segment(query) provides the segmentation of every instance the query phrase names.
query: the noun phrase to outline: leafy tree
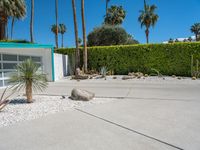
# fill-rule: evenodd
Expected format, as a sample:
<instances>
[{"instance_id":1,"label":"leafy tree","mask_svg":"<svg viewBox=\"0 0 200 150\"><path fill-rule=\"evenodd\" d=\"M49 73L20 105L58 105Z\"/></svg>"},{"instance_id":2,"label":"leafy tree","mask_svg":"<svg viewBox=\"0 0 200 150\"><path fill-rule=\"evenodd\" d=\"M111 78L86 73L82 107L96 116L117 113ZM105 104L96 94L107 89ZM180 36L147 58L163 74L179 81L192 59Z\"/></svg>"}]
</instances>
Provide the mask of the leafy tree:
<instances>
[{"instance_id":1,"label":"leafy tree","mask_svg":"<svg viewBox=\"0 0 200 150\"><path fill-rule=\"evenodd\" d=\"M180 42L177 38L175 41L176 42Z\"/></svg>"},{"instance_id":2,"label":"leafy tree","mask_svg":"<svg viewBox=\"0 0 200 150\"><path fill-rule=\"evenodd\" d=\"M86 30L85 15L85 1L83 0L81 0L81 11L82 21L82 25L83 39L83 48L84 46L83 58L84 66L83 64L84 72L87 72L87 45L86 34Z\"/></svg>"},{"instance_id":3,"label":"leafy tree","mask_svg":"<svg viewBox=\"0 0 200 150\"><path fill-rule=\"evenodd\" d=\"M62 47L64 47L64 35L67 29L66 28L65 24L59 24L59 33L61 33L62 37Z\"/></svg>"},{"instance_id":4,"label":"leafy tree","mask_svg":"<svg viewBox=\"0 0 200 150\"><path fill-rule=\"evenodd\" d=\"M168 42L169 43L173 43L174 41L171 37Z\"/></svg>"},{"instance_id":5,"label":"leafy tree","mask_svg":"<svg viewBox=\"0 0 200 150\"><path fill-rule=\"evenodd\" d=\"M156 13L155 15L155 11L157 7L154 5L149 5L145 4L144 10L140 10L140 15L138 19L139 23L140 21L141 27L145 26L147 28L145 29L146 39L147 43L149 43L149 30L152 25L154 27L159 17Z\"/></svg>"},{"instance_id":6,"label":"leafy tree","mask_svg":"<svg viewBox=\"0 0 200 150\"><path fill-rule=\"evenodd\" d=\"M118 25L122 24L126 16L126 13L122 6L111 6L109 9L108 7L107 14L104 19L104 23L108 25Z\"/></svg>"},{"instance_id":7,"label":"leafy tree","mask_svg":"<svg viewBox=\"0 0 200 150\"><path fill-rule=\"evenodd\" d=\"M88 46L102 46L119 45L131 44L135 43L134 44L138 43L121 27L117 26L103 25L103 26L95 28L94 29L92 32L90 32L87 38L88 38ZM136 43L133 42L135 41Z\"/></svg>"},{"instance_id":8,"label":"leafy tree","mask_svg":"<svg viewBox=\"0 0 200 150\"><path fill-rule=\"evenodd\" d=\"M57 40L56 36L57 32L60 32L60 28L59 27L57 28L58 27L54 24L53 26L52 24L51 30L55 35L55 43L57 43L56 38Z\"/></svg>"},{"instance_id":9,"label":"leafy tree","mask_svg":"<svg viewBox=\"0 0 200 150\"><path fill-rule=\"evenodd\" d=\"M192 42L193 38L192 40L192 37L189 37L188 40L190 42Z\"/></svg>"},{"instance_id":10,"label":"leafy tree","mask_svg":"<svg viewBox=\"0 0 200 150\"><path fill-rule=\"evenodd\" d=\"M16 1L10 0L1 0L0 3L0 40L2 40L6 38L6 31L8 20L10 17L14 17L18 19L20 19L24 17L25 17L26 13L26 5L24 0L14 0ZM14 22L13 25L14 27Z\"/></svg>"},{"instance_id":11,"label":"leafy tree","mask_svg":"<svg viewBox=\"0 0 200 150\"><path fill-rule=\"evenodd\" d=\"M191 32L195 34L196 40L197 42L199 40L200 32L200 23L194 23L196 24L192 25L190 31L191 29Z\"/></svg>"},{"instance_id":12,"label":"leafy tree","mask_svg":"<svg viewBox=\"0 0 200 150\"><path fill-rule=\"evenodd\" d=\"M35 91L40 90L40 91L44 90L47 86L47 79L45 74L40 73L39 69L40 67L30 59L27 59L27 60L21 63L16 66L16 73L12 75L9 82L13 84L14 88L14 91L18 91L25 88L26 92L27 102L30 103L32 102L32 91L35 90Z\"/></svg>"}]
</instances>

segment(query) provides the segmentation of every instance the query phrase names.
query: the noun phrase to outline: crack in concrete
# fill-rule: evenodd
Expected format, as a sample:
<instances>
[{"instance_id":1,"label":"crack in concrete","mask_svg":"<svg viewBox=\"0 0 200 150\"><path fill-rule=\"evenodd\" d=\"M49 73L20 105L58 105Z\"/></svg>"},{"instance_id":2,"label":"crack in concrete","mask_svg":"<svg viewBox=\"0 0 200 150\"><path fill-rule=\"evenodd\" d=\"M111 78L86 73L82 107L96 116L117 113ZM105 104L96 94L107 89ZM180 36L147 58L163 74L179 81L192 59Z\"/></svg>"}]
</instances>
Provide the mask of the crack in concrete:
<instances>
[{"instance_id":1,"label":"crack in concrete","mask_svg":"<svg viewBox=\"0 0 200 150\"><path fill-rule=\"evenodd\" d=\"M76 110L80 112L96 118L104 121L111 124L119 127L129 131L137 134L147 138L158 142L174 148L180 150L184 150L184 149L169 143L156 138L152 136L147 135L145 134L132 129L119 124L103 118L90 113L77 108L73 108Z\"/></svg>"}]
</instances>

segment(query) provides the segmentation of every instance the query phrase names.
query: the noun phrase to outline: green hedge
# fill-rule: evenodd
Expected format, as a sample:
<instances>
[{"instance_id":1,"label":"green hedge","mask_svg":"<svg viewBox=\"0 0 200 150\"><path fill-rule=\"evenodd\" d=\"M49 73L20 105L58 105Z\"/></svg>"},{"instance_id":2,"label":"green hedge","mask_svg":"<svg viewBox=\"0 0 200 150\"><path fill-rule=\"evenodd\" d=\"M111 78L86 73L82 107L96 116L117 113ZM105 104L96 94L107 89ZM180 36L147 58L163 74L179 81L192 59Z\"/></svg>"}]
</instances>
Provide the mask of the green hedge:
<instances>
[{"instance_id":1,"label":"green hedge","mask_svg":"<svg viewBox=\"0 0 200 150\"><path fill-rule=\"evenodd\" d=\"M140 45L118 46L112 46L90 47L88 49L88 63L89 69L94 69L99 70L102 66L106 66L110 70L114 70L115 74L126 74L129 72L133 72L140 71L146 73L151 73L151 68L157 69L161 73L165 75L169 75L190 76L191 74L191 55L194 55L194 60L200 60L200 43L175 43L171 44L154 44L144 45L138 44ZM69 48L67 49L58 49L57 51L58 53L67 54L73 58L74 58L74 48Z\"/></svg>"}]
</instances>

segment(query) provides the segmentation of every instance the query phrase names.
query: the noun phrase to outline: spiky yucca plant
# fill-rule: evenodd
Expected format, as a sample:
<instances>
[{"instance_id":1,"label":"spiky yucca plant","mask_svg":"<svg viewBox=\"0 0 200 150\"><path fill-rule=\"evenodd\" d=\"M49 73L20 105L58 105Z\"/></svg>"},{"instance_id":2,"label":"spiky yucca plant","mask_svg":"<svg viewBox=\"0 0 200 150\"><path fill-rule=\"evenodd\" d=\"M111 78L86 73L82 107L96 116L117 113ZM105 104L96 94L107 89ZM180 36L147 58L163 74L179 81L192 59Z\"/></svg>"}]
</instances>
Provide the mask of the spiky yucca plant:
<instances>
[{"instance_id":1,"label":"spiky yucca plant","mask_svg":"<svg viewBox=\"0 0 200 150\"><path fill-rule=\"evenodd\" d=\"M14 85L13 86L14 91L18 91L25 88L26 95L27 99L27 102L30 103L32 102L32 91L42 91L46 88L48 84L47 82L47 78L45 74L41 73L40 73L39 69L39 65L38 65L31 60L32 59L28 59L26 60L20 64L19 63L16 67L16 73L13 74L10 79L10 83Z\"/></svg>"}]
</instances>

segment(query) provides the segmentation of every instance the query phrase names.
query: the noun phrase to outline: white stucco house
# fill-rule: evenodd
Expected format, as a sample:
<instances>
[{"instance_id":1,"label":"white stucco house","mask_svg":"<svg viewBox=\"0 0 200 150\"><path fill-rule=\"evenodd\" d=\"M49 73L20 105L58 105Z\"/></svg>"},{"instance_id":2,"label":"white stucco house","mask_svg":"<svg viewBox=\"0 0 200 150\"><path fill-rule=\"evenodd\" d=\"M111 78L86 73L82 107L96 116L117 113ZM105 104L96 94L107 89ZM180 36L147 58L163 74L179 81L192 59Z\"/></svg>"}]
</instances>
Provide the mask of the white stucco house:
<instances>
[{"instance_id":1,"label":"white stucco house","mask_svg":"<svg viewBox=\"0 0 200 150\"><path fill-rule=\"evenodd\" d=\"M2 87L8 85L8 81L9 77L15 70L15 66L21 62L29 58L31 59L41 66L41 71L47 75L48 81L55 81L60 79L67 75L67 56L62 55L60 54L56 54L54 53L54 49L52 45L31 44L25 43L0 43L0 87Z\"/></svg>"}]
</instances>

